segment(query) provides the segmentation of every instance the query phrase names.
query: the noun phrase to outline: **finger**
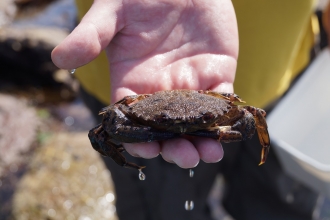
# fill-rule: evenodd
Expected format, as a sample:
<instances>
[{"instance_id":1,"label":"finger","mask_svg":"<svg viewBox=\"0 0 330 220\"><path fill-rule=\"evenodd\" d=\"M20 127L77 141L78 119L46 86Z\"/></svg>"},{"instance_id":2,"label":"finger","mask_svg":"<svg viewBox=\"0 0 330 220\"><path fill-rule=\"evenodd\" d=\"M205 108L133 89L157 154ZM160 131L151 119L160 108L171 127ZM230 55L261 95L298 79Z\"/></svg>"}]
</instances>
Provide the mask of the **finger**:
<instances>
[{"instance_id":1,"label":"finger","mask_svg":"<svg viewBox=\"0 0 330 220\"><path fill-rule=\"evenodd\" d=\"M94 3L80 23L64 41L53 50L52 57L54 64L60 68L69 69L77 68L86 64L95 59L108 44L116 33L119 26L117 23L118 18L117 14L120 8L119 1L94 1Z\"/></svg>"},{"instance_id":2,"label":"finger","mask_svg":"<svg viewBox=\"0 0 330 220\"><path fill-rule=\"evenodd\" d=\"M154 158L158 156L160 152L160 146L158 142L152 142L150 143L137 143L133 144L127 143L123 144L127 152L133 156L138 157L140 157L148 159Z\"/></svg>"},{"instance_id":3,"label":"finger","mask_svg":"<svg viewBox=\"0 0 330 220\"><path fill-rule=\"evenodd\" d=\"M195 137L191 139L192 142L195 146L198 152L201 159L202 160L207 163L214 163L218 162L222 159L224 154L222 146L218 141L209 138Z\"/></svg>"},{"instance_id":4,"label":"finger","mask_svg":"<svg viewBox=\"0 0 330 220\"><path fill-rule=\"evenodd\" d=\"M215 87L210 90L221 92L232 93L234 92L233 83L231 82L223 82L219 84ZM232 74L233 76L236 74Z\"/></svg>"},{"instance_id":5,"label":"finger","mask_svg":"<svg viewBox=\"0 0 330 220\"><path fill-rule=\"evenodd\" d=\"M172 162L183 168L192 168L197 166L200 160L199 155L196 149L193 144L189 141L183 138L176 138L178 139L173 139L162 142L161 150L161 154L165 161Z\"/></svg>"}]
</instances>

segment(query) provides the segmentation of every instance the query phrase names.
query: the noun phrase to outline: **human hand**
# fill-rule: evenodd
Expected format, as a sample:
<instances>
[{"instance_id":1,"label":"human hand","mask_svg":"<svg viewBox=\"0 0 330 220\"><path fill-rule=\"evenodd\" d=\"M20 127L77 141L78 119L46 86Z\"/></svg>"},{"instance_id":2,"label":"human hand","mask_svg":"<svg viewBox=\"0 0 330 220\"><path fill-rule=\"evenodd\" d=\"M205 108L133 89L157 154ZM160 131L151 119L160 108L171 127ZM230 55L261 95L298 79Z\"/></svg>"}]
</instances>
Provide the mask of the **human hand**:
<instances>
[{"instance_id":1,"label":"human hand","mask_svg":"<svg viewBox=\"0 0 330 220\"><path fill-rule=\"evenodd\" d=\"M112 103L128 95L151 93L161 90L181 89L208 90L206 89L222 92L233 92L233 88L238 52L238 38L235 14L230 0L149 0L145 1L139 0L116 1L112 0L95 0L91 8L74 31L53 51L52 56L53 61L59 68L72 69L86 64L98 56L101 51L105 48L110 65ZM132 155L147 158L154 158L160 153L166 161L175 163L184 168L191 168L197 165L200 159L206 162L218 162L223 157L223 152L220 142L207 138L193 137L188 139L180 138L159 142L132 144L124 144L125 149Z\"/></svg>"}]
</instances>

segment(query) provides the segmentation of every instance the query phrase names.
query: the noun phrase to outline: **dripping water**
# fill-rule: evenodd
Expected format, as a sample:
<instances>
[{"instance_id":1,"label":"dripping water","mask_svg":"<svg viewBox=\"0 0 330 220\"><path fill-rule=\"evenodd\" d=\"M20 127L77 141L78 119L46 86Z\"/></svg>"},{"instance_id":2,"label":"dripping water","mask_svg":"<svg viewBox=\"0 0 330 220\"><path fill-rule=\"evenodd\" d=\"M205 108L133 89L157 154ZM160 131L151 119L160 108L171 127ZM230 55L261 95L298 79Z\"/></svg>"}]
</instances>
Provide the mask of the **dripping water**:
<instances>
[{"instance_id":1,"label":"dripping water","mask_svg":"<svg viewBox=\"0 0 330 220\"><path fill-rule=\"evenodd\" d=\"M141 169L139 171L139 179L141 180L145 180L146 179L146 175L143 173Z\"/></svg>"},{"instance_id":2,"label":"dripping water","mask_svg":"<svg viewBox=\"0 0 330 220\"><path fill-rule=\"evenodd\" d=\"M73 75L75 73L76 69L72 69L68 70L71 75Z\"/></svg>"},{"instance_id":3,"label":"dripping water","mask_svg":"<svg viewBox=\"0 0 330 220\"><path fill-rule=\"evenodd\" d=\"M189 171L189 177L193 178L192 177L194 176L194 172L191 168Z\"/></svg>"},{"instance_id":4,"label":"dripping water","mask_svg":"<svg viewBox=\"0 0 330 220\"><path fill-rule=\"evenodd\" d=\"M191 200L190 202L188 199L185 203L185 208L188 212L189 211L193 210L194 206L194 202Z\"/></svg>"},{"instance_id":5,"label":"dripping water","mask_svg":"<svg viewBox=\"0 0 330 220\"><path fill-rule=\"evenodd\" d=\"M190 211L194 209L194 202L191 200L186 200L185 205L185 209L188 211ZM189 176L191 179L194 175L194 171L193 169L189 169Z\"/></svg>"}]
</instances>

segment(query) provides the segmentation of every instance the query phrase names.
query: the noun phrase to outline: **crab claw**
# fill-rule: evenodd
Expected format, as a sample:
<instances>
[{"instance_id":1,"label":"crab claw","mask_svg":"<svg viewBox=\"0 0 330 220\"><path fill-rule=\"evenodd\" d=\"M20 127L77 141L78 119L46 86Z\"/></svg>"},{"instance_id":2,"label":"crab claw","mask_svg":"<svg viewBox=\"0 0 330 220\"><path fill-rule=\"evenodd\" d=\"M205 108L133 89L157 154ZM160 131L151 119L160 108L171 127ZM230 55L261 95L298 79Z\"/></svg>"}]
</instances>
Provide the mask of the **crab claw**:
<instances>
[{"instance_id":1,"label":"crab claw","mask_svg":"<svg viewBox=\"0 0 330 220\"><path fill-rule=\"evenodd\" d=\"M259 166L265 163L269 152L270 146L267 146L262 148L261 156L261 160L259 164L258 164Z\"/></svg>"},{"instance_id":2,"label":"crab claw","mask_svg":"<svg viewBox=\"0 0 330 220\"><path fill-rule=\"evenodd\" d=\"M266 121L264 117L265 113L264 111L261 111L261 109L257 109L255 117L256 121L258 137L261 144L263 146L261 154L261 160L259 164L260 165L264 164L267 158L268 152L269 154L270 144L270 140Z\"/></svg>"}]
</instances>

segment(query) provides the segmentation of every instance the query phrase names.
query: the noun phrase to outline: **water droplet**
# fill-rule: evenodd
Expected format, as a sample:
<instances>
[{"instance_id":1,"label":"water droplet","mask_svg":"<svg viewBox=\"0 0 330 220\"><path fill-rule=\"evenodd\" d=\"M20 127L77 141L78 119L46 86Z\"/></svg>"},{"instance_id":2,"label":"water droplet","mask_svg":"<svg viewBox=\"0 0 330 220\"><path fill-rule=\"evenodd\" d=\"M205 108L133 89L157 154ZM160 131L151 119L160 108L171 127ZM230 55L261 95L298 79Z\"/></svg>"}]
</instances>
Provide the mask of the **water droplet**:
<instances>
[{"instance_id":1,"label":"water droplet","mask_svg":"<svg viewBox=\"0 0 330 220\"><path fill-rule=\"evenodd\" d=\"M192 177L194 176L194 172L191 168L189 171L189 176Z\"/></svg>"},{"instance_id":2,"label":"water droplet","mask_svg":"<svg viewBox=\"0 0 330 220\"><path fill-rule=\"evenodd\" d=\"M105 195L107 196L105 197L108 202L113 202L115 198L114 194L113 193L109 193Z\"/></svg>"},{"instance_id":3,"label":"water droplet","mask_svg":"<svg viewBox=\"0 0 330 220\"><path fill-rule=\"evenodd\" d=\"M145 180L146 179L146 175L140 170L139 171L139 179L141 180Z\"/></svg>"},{"instance_id":4,"label":"water droplet","mask_svg":"<svg viewBox=\"0 0 330 220\"><path fill-rule=\"evenodd\" d=\"M194 206L194 202L192 201L188 201L188 199L185 203L185 209L188 211L193 210Z\"/></svg>"},{"instance_id":5,"label":"water droplet","mask_svg":"<svg viewBox=\"0 0 330 220\"><path fill-rule=\"evenodd\" d=\"M70 75L71 74L74 74L76 70L77 69L73 69L69 70Z\"/></svg>"},{"instance_id":6,"label":"water droplet","mask_svg":"<svg viewBox=\"0 0 330 220\"><path fill-rule=\"evenodd\" d=\"M73 125L75 120L74 119L72 116L69 116L65 118L64 121L67 126L72 126Z\"/></svg>"},{"instance_id":7,"label":"water droplet","mask_svg":"<svg viewBox=\"0 0 330 220\"><path fill-rule=\"evenodd\" d=\"M73 206L73 202L70 200L66 200L63 204L64 208L67 210L68 210Z\"/></svg>"},{"instance_id":8,"label":"water droplet","mask_svg":"<svg viewBox=\"0 0 330 220\"><path fill-rule=\"evenodd\" d=\"M55 217L56 215L56 211L53 209L49 209L48 211L48 215L51 217Z\"/></svg>"}]
</instances>

